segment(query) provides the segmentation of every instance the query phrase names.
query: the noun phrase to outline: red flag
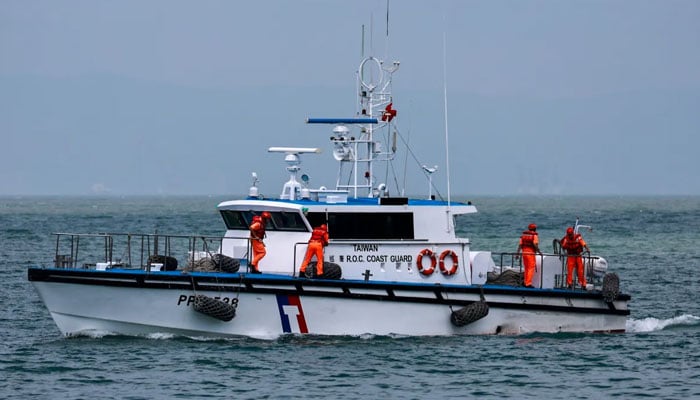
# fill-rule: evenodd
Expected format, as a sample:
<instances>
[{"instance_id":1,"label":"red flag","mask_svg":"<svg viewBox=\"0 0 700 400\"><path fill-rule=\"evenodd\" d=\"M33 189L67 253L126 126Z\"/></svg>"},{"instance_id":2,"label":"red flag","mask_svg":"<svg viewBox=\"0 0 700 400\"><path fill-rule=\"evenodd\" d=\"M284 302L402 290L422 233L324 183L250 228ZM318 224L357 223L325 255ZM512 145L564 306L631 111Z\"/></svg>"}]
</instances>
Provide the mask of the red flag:
<instances>
[{"instance_id":1,"label":"red flag","mask_svg":"<svg viewBox=\"0 0 700 400\"><path fill-rule=\"evenodd\" d=\"M392 108L393 103L389 103L386 107L381 119L383 121L389 122L397 115L397 111L393 109Z\"/></svg>"}]
</instances>

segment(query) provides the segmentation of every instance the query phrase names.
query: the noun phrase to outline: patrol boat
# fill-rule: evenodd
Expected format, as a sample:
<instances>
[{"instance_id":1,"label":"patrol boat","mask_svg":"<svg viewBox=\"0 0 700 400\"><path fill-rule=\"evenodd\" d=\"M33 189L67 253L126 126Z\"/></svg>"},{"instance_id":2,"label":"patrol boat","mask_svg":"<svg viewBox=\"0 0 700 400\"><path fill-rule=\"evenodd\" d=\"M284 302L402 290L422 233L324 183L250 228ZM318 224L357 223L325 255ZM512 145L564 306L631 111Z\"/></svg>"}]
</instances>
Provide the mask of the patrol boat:
<instances>
[{"instance_id":1,"label":"patrol boat","mask_svg":"<svg viewBox=\"0 0 700 400\"><path fill-rule=\"evenodd\" d=\"M620 292L618 275L607 272L607 262L599 256L585 256L589 287L571 289L564 286L566 256L558 250L538 256L533 288L522 286L522 266L516 254L471 250L469 239L456 236L454 218L477 212L473 204L434 198L430 167L422 166L432 194L425 200L396 196L380 178L397 153L398 114L392 103L391 80L400 63L386 63L372 56L362 60L357 71L358 110L352 118L309 118L307 123L328 125L333 158L340 164L334 188L310 187L308 176L301 173L301 157L320 157L321 148L269 147L267 151L282 155L289 177L277 199L262 197L255 172L246 198L222 202L218 207L227 231L220 237L117 233L57 233L53 266L29 268L28 276L64 336L108 332L131 335L162 333L190 336L243 336L271 338L284 334L353 335L430 335L519 334L535 332L625 332L630 296ZM301 275L299 271L313 227L326 223L331 241L325 249L323 274L317 276L313 264ZM264 242L267 254L257 265L262 273L251 273L249 266L252 255L249 228L254 216L269 212Z\"/></svg>"}]
</instances>

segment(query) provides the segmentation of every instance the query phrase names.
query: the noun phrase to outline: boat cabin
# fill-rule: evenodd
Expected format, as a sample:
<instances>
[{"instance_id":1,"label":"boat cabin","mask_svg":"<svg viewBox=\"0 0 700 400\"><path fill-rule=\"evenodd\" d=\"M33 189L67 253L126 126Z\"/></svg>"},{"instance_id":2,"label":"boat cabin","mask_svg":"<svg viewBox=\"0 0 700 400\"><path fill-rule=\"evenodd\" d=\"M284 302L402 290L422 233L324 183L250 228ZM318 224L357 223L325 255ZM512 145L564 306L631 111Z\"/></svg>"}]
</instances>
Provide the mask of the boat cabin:
<instances>
[{"instance_id":1,"label":"boat cabin","mask_svg":"<svg viewBox=\"0 0 700 400\"><path fill-rule=\"evenodd\" d=\"M249 227L254 216L266 211L272 215L267 222L265 244L267 253L258 266L264 272L298 275L298 269L302 262L313 227L326 223L331 241L324 251L325 261L337 264L342 268L344 279L362 279L372 275L372 280L403 281L470 284L475 281L469 263L463 262L470 259L468 239L455 237L453 216L476 212L476 208L469 204L399 198L345 198L342 203L306 199L292 200L264 200L250 198L223 202L218 207L227 228L221 253L248 261L252 255L249 242Z\"/></svg>"}]
</instances>

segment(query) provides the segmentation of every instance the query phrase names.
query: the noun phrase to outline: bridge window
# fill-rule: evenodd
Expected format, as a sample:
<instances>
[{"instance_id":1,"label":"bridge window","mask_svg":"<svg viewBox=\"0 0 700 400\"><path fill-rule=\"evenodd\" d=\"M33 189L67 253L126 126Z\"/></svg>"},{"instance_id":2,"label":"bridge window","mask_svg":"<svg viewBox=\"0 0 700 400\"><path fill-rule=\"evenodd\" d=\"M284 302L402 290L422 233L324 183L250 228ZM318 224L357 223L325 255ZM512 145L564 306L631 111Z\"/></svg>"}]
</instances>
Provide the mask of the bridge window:
<instances>
[{"instance_id":1,"label":"bridge window","mask_svg":"<svg viewBox=\"0 0 700 400\"><path fill-rule=\"evenodd\" d=\"M274 211L270 211L272 219L266 223L266 230L275 231L295 231L306 232L308 230L301 217L298 212ZM248 230L254 215L258 215L262 212L243 211L235 210L219 210L226 225L227 229L234 230Z\"/></svg>"},{"instance_id":2,"label":"bridge window","mask_svg":"<svg viewBox=\"0 0 700 400\"><path fill-rule=\"evenodd\" d=\"M330 213L316 212L310 213L307 217L312 226L317 226L324 223L328 224L330 239L414 239L413 213Z\"/></svg>"}]
</instances>

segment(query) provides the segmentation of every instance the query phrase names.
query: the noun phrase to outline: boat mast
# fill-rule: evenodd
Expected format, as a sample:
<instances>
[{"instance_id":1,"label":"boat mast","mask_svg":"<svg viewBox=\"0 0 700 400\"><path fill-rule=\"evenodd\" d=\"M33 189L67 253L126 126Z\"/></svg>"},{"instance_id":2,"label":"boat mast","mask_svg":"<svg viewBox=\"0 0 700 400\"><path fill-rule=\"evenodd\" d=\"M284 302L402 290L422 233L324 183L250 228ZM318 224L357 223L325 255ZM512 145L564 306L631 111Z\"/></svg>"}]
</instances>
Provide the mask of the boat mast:
<instances>
[{"instance_id":1,"label":"boat mast","mask_svg":"<svg viewBox=\"0 0 700 400\"><path fill-rule=\"evenodd\" d=\"M370 27L370 55L365 57L365 32L363 24L361 50L362 60L356 73L358 104L355 118L308 118L307 123L318 123L335 124L331 138L334 147L333 156L340 163L337 176L336 189L346 191L355 198L361 195L372 197L383 195L385 185L375 182L374 171L374 161L390 162L394 157L396 148L395 144L390 147L388 142L385 149L380 141L375 141L374 132L386 128L389 133L392 119L397 113L389 107L392 101L391 90L392 74L398 70L400 61L393 61L389 66L385 66L383 61L372 55L372 27ZM359 125L359 133L355 136L346 125ZM345 164L349 166L350 172L343 173ZM387 4L387 23L388 21L388 2ZM366 190L366 194L361 191Z\"/></svg>"}]
</instances>

